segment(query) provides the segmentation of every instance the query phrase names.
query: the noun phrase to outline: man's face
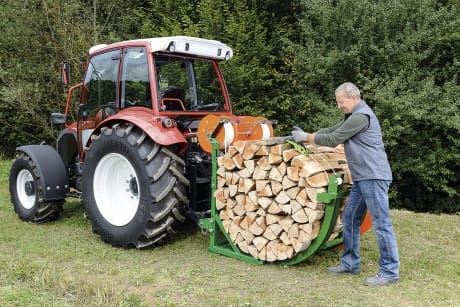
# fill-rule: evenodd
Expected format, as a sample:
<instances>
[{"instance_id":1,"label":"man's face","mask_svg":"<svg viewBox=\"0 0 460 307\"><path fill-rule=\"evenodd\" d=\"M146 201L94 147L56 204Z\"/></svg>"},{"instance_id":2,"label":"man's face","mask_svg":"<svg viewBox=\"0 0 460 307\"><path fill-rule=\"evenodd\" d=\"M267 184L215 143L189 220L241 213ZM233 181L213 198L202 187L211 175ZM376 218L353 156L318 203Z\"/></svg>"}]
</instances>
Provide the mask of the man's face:
<instances>
[{"instance_id":1,"label":"man's face","mask_svg":"<svg viewBox=\"0 0 460 307\"><path fill-rule=\"evenodd\" d=\"M359 103L360 99L359 97L353 96L352 97L343 95L343 92L339 92L336 96L336 100L338 105L338 108L342 110L345 113L351 113L358 103Z\"/></svg>"}]
</instances>

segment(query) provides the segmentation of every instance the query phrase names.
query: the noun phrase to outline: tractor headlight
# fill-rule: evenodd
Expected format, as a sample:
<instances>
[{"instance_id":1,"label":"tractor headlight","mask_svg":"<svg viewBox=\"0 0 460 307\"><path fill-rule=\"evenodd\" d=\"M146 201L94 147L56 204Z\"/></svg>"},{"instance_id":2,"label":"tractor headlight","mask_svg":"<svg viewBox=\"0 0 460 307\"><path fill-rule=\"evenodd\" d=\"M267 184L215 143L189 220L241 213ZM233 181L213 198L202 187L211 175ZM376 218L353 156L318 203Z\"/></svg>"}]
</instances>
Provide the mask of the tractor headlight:
<instances>
[{"instance_id":1,"label":"tractor headlight","mask_svg":"<svg viewBox=\"0 0 460 307\"><path fill-rule=\"evenodd\" d=\"M162 123L163 127L167 128L171 128L175 126L175 121L173 119L166 117L162 119Z\"/></svg>"}]
</instances>

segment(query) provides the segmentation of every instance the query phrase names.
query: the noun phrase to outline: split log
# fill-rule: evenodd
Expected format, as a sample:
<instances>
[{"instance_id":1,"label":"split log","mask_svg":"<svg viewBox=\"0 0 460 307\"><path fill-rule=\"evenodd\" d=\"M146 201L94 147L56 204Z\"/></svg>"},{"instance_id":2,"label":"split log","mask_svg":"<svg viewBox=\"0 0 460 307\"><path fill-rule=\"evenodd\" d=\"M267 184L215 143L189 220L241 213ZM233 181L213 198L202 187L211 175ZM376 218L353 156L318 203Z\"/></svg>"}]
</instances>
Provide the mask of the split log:
<instances>
[{"instance_id":1,"label":"split log","mask_svg":"<svg viewBox=\"0 0 460 307\"><path fill-rule=\"evenodd\" d=\"M307 215L303 209L299 209L301 210L297 210L292 216L292 219L296 222L300 224L306 223L309 222L309 219Z\"/></svg>"},{"instance_id":2,"label":"split log","mask_svg":"<svg viewBox=\"0 0 460 307\"><path fill-rule=\"evenodd\" d=\"M285 176L287 171L287 167L286 163L282 162L277 166L277 169L279 172L283 177Z\"/></svg>"},{"instance_id":3,"label":"split log","mask_svg":"<svg viewBox=\"0 0 460 307\"><path fill-rule=\"evenodd\" d=\"M274 201L275 202L272 202L270 206L267 211L267 212L271 214L278 214L284 211L282 210L281 206L278 203ZM268 214L267 213L267 218L268 216Z\"/></svg>"},{"instance_id":4,"label":"split log","mask_svg":"<svg viewBox=\"0 0 460 307\"><path fill-rule=\"evenodd\" d=\"M229 186L229 195L230 197L234 197L237 194L238 190L238 186L233 184L232 184L230 185Z\"/></svg>"},{"instance_id":5,"label":"split log","mask_svg":"<svg viewBox=\"0 0 460 307\"><path fill-rule=\"evenodd\" d=\"M253 241L254 246L256 247L258 251L262 251L263 246L264 248L267 243L269 241L262 236L258 236L254 238Z\"/></svg>"},{"instance_id":6,"label":"split log","mask_svg":"<svg viewBox=\"0 0 460 307\"><path fill-rule=\"evenodd\" d=\"M284 190L283 190L275 197L275 201L279 204L284 204L288 203L291 199L290 198Z\"/></svg>"},{"instance_id":7,"label":"split log","mask_svg":"<svg viewBox=\"0 0 460 307\"><path fill-rule=\"evenodd\" d=\"M221 188L221 187L225 186L225 178L221 177L222 176L217 176L217 188Z\"/></svg>"},{"instance_id":8,"label":"split log","mask_svg":"<svg viewBox=\"0 0 460 307\"><path fill-rule=\"evenodd\" d=\"M284 231L280 234L279 238L283 244L287 245L291 245L291 244L288 234Z\"/></svg>"},{"instance_id":9,"label":"split log","mask_svg":"<svg viewBox=\"0 0 460 307\"><path fill-rule=\"evenodd\" d=\"M269 161L268 156L263 156L258 160L256 164L257 164L258 168L262 169L263 170L267 171L271 170L272 166Z\"/></svg>"},{"instance_id":10,"label":"split log","mask_svg":"<svg viewBox=\"0 0 460 307\"><path fill-rule=\"evenodd\" d=\"M292 145L291 145L288 143L284 143L282 144L271 146L270 151L271 154L274 154L282 156L284 151L292 149Z\"/></svg>"},{"instance_id":11,"label":"split log","mask_svg":"<svg viewBox=\"0 0 460 307\"><path fill-rule=\"evenodd\" d=\"M225 178L225 173L226 171L224 166L222 165L223 166L219 166L216 171L217 175L221 177Z\"/></svg>"},{"instance_id":12,"label":"split log","mask_svg":"<svg viewBox=\"0 0 460 307\"><path fill-rule=\"evenodd\" d=\"M276 167L272 167L269 173L269 174L268 178L272 180L279 181L277 182L282 182L283 178L283 176L280 172Z\"/></svg>"},{"instance_id":13,"label":"split log","mask_svg":"<svg viewBox=\"0 0 460 307\"><path fill-rule=\"evenodd\" d=\"M266 246L266 261L271 262L278 260L278 249L279 241L278 239L274 239L274 240L269 241Z\"/></svg>"},{"instance_id":14,"label":"split log","mask_svg":"<svg viewBox=\"0 0 460 307\"><path fill-rule=\"evenodd\" d=\"M273 200L271 198L267 197L262 197L258 198L258 203L264 210L268 209L268 208L272 202Z\"/></svg>"},{"instance_id":15,"label":"split log","mask_svg":"<svg viewBox=\"0 0 460 307\"><path fill-rule=\"evenodd\" d=\"M227 172L226 170L225 175L225 182L227 186L232 184L232 182L233 174L231 172Z\"/></svg>"},{"instance_id":16,"label":"split log","mask_svg":"<svg viewBox=\"0 0 460 307\"><path fill-rule=\"evenodd\" d=\"M255 189L255 181L253 179L249 178L245 178L243 179L244 193L247 194L251 191Z\"/></svg>"},{"instance_id":17,"label":"split log","mask_svg":"<svg viewBox=\"0 0 460 307\"><path fill-rule=\"evenodd\" d=\"M269 225L274 224L278 224L278 226L281 219L281 217L275 214L267 214L266 217L266 224ZM277 212L277 213L281 212L281 210Z\"/></svg>"},{"instance_id":18,"label":"split log","mask_svg":"<svg viewBox=\"0 0 460 307\"><path fill-rule=\"evenodd\" d=\"M251 178L252 176L253 168L251 172L251 170L247 168L244 168L242 169L237 173L240 178Z\"/></svg>"},{"instance_id":19,"label":"split log","mask_svg":"<svg viewBox=\"0 0 460 307\"><path fill-rule=\"evenodd\" d=\"M269 164L274 165L280 164L282 161L282 156L280 155L275 154L271 153L268 156L268 160Z\"/></svg>"},{"instance_id":20,"label":"split log","mask_svg":"<svg viewBox=\"0 0 460 307\"><path fill-rule=\"evenodd\" d=\"M243 240L239 242L238 241L237 245L241 251L245 253L249 253L248 245L247 241Z\"/></svg>"},{"instance_id":21,"label":"split log","mask_svg":"<svg viewBox=\"0 0 460 307\"><path fill-rule=\"evenodd\" d=\"M281 183L282 181L282 186L283 190L286 190L297 185L299 185L294 181L290 180L286 175L285 178L284 176L282 180Z\"/></svg>"},{"instance_id":22,"label":"split log","mask_svg":"<svg viewBox=\"0 0 460 307\"><path fill-rule=\"evenodd\" d=\"M264 228L259 225L258 224L254 222L254 223L250 225L248 229L256 238L253 240L255 245L255 243L256 239L261 237L260 236L264 233Z\"/></svg>"},{"instance_id":23,"label":"split log","mask_svg":"<svg viewBox=\"0 0 460 307\"><path fill-rule=\"evenodd\" d=\"M287 178L292 181L298 182L299 180L299 168L297 167L287 167Z\"/></svg>"},{"instance_id":24,"label":"split log","mask_svg":"<svg viewBox=\"0 0 460 307\"><path fill-rule=\"evenodd\" d=\"M234 142L231 146L230 146L228 151L232 150L230 148L232 147L238 152L241 154L242 154L247 143L246 141L240 141L242 140Z\"/></svg>"},{"instance_id":25,"label":"split log","mask_svg":"<svg viewBox=\"0 0 460 307\"><path fill-rule=\"evenodd\" d=\"M243 156L245 160L249 160L253 158L257 151L260 149L261 145L257 145L259 144L252 142L248 144L250 145L246 145L243 152Z\"/></svg>"},{"instance_id":26,"label":"split log","mask_svg":"<svg viewBox=\"0 0 460 307\"><path fill-rule=\"evenodd\" d=\"M312 187L326 187L328 184L328 174L325 172L321 172L306 178L307 183Z\"/></svg>"},{"instance_id":27,"label":"split log","mask_svg":"<svg viewBox=\"0 0 460 307\"><path fill-rule=\"evenodd\" d=\"M249 174L251 174L252 176L255 166L255 161L253 160L246 160L243 162L245 167L243 170L247 170Z\"/></svg>"},{"instance_id":28,"label":"split log","mask_svg":"<svg viewBox=\"0 0 460 307\"><path fill-rule=\"evenodd\" d=\"M250 199L252 203L256 204L258 203L258 199L257 192L255 191L250 191L248 194L248 198Z\"/></svg>"},{"instance_id":29,"label":"split log","mask_svg":"<svg viewBox=\"0 0 460 307\"><path fill-rule=\"evenodd\" d=\"M238 152L239 154L239 152L235 146L230 146L227 151L227 155L230 157L232 157L236 155Z\"/></svg>"},{"instance_id":30,"label":"split log","mask_svg":"<svg viewBox=\"0 0 460 307\"><path fill-rule=\"evenodd\" d=\"M258 166L256 166L253 173L253 179L257 180L261 180L268 179L269 175L269 174L268 170L265 170Z\"/></svg>"},{"instance_id":31,"label":"split log","mask_svg":"<svg viewBox=\"0 0 460 307\"><path fill-rule=\"evenodd\" d=\"M240 172L232 172L231 175L232 173L231 181L231 185L237 185L239 183L239 179L241 178L238 173Z\"/></svg>"},{"instance_id":32,"label":"split log","mask_svg":"<svg viewBox=\"0 0 460 307\"><path fill-rule=\"evenodd\" d=\"M244 167L244 160L242 155L238 153L231 157L231 158L235 164L235 166L239 169L243 169Z\"/></svg>"},{"instance_id":33,"label":"split log","mask_svg":"<svg viewBox=\"0 0 460 307\"><path fill-rule=\"evenodd\" d=\"M265 145L261 145L257 152L256 151L255 156L264 156L268 155L270 151L269 146Z\"/></svg>"},{"instance_id":34,"label":"split log","mask_svg":"<svg viewBox=\"0 0 460 307\"><path fill-rule=\"evenodd\" d=\"M283 159L283 161L287 162L291 161L291 159L299 154L299 152L295 149L291 148L293 149L288 149L284 151L283 151L282 155Z\"/></svg>"},{"instance_id":35,"label":"split log","mask_svg":"<svg viewBox=\"0 0 460 307\"><path fill-rule=\"evenodd\" d=\"M283 229L286 233L288 232L290 228L294 221L290 218L285 218L283 219L278 222L279 224Z\"/></svg>"},{"instance_id":36,"label":"split log","mask_svg":"<svg viewBox=\"0 0 460 307\"><path fill-rule=\"evenodd\" d=\"M297 253L299 253L305 250L310 246L311 242L312 241L305 242L301 242L299 239L295 238L291 238L291 240L290 240L294 250Z\"/></svg>"},{"instance_id":37,"label":"split log","mask_svg":"<svg viewBox=\"0 0 460 307\"><path fill-rule=\"evenodd\" d=\"M283 189L283 187L282 183L281 183L277 181L271 181L271 183L270 183L273 194L276 195L280 193Z\"/></svg>"},{"instance_id":38,"label":"split log","mask_svg":"<svg viewBox=\"0 0 460 307\"><path fill-rule=\"evenodd\" d=\"M257 248L253 245L248 245L248 252L253 258L257 258L261 259L258 256L259 253L258 252Z\"/></svg>"}]
</instances>

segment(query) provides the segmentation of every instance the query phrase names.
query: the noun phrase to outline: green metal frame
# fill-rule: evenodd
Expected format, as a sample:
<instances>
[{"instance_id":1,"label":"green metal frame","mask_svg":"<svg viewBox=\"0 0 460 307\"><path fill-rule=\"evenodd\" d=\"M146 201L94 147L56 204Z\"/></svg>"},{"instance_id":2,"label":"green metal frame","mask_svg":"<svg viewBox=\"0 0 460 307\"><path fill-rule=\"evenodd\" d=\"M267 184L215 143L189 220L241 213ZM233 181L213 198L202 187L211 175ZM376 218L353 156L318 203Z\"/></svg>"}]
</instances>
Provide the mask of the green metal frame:
<instances>
[{"instance_id":1,"label":"green metal frame","mask_svg":"<svg viewBox=\"0 0 460 307\"><path fill-rule=\"evenodd\" d=\"M204 218L199 220L199 226L210 233L210 241L208 249L209 251L226 256L258 265L264 264L263 261L256 259L249 255L241 252L238 247L234 244L226 230L224 228L217 211L216 206L215 191L217 187L217 157L219 153L219 144L216 139L212 138L211 140L212 148L212 162L211 185L211 214L210 218Z\"/></svg>"},{"instance_id":2,"label":"green metal frame","mask_svg":"<svg viewBox=\"0 0 460 307\"><path fill-rule=\"evenodd\" d=\"M215 191L217 187L217 157L219 154L219 144L216 139L211 138L212 148L211 198L211 214L210 218L204 218L199 220L199 226L210 233L210 241L208 250L212 252L245 261L252 264L261 265L266 262L256 259L249 255L241 252L238 247L234 244L226 230L224 228L217 211L216 206ZM340 209L340 200L347 192L339 188L339 181L342 174L337 174L329 177L328 189L327 192L317 194L318 201L325 204L325 212L322 224L318 235L306 250L298 254L294 258L287 260L277 262L282 265L293 265L302 262L321 249L329 248L343 243L343 238L327 241L335 226Z\"/></svg>"}]
</instances>

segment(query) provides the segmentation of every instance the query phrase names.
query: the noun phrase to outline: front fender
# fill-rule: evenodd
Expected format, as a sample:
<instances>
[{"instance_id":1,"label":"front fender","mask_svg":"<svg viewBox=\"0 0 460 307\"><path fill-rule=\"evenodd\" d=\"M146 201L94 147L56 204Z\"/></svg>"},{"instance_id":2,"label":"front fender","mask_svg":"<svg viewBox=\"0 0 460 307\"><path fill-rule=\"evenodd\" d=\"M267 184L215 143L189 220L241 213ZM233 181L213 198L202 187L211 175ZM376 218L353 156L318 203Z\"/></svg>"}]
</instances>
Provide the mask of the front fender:
<instances>
[{"instance_id":1,"label":"front fender","mask_svg":"<svg viewBox=\"0 0 460 307\"><path fill-rule=\"evenodd\" d=\"M27 145L16 148L17 152L23 152L29 156L35 164L38 174L35 174L38 176L42 190L42 195L45 201L50 201L61 200L65 198L69 190L69 182L67 172L62 159L55 149L47 145Z\"/></svg>"}]
</instances>

